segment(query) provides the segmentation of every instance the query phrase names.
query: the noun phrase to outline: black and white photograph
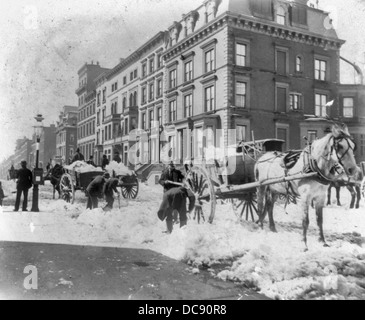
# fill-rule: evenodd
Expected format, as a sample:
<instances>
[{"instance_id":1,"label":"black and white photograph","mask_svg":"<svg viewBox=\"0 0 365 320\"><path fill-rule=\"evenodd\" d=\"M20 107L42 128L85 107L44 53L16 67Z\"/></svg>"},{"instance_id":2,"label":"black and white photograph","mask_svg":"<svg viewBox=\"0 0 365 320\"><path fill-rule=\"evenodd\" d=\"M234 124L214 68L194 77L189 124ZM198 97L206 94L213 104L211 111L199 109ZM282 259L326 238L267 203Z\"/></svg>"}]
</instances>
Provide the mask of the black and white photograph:
<instances>
[{"instance_id":1,"label":"black and white photograph","mask_svg":"<svg viewBox=\"0 0 365 320\"><path fill-rule=\"evenodd\" d=\"M184 318L195 315L233 318L232 301L240 311L240 303L249 300L365 300L365 0L32 0L13 0L0 3L0 244L0 300L106 300L133 301L129 306L132 317L153 316Z\"/></svg>"}]
</instances>

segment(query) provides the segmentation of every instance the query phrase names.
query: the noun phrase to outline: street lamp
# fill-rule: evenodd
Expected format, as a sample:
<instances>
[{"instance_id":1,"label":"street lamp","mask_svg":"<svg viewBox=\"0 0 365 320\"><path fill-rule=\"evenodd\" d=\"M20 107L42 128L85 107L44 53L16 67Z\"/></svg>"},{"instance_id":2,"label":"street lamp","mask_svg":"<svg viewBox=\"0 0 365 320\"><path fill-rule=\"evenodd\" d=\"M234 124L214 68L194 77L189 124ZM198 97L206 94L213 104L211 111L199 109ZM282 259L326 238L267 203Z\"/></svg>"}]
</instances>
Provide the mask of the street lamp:
<instances>
[{"instance_id":1,"label":"street lamp","mask_svg":"<svg viewBox=\"0 0 365 320\"><path fill-rule=\"evenodd\" d=\"M31 211L34 212L39 212L38 202L39 198L39 186L42 182L43 176L43 169L39 170L39 150L40 140L42 132L43 126L43 121L44 119L41 114L38 114L34 119L36 120L36 124L34 127L35 134L36 138L36 159L35 168L33 171L33 185L34 183L33 192L32 207Z\"/></svg>"}]
</instances>

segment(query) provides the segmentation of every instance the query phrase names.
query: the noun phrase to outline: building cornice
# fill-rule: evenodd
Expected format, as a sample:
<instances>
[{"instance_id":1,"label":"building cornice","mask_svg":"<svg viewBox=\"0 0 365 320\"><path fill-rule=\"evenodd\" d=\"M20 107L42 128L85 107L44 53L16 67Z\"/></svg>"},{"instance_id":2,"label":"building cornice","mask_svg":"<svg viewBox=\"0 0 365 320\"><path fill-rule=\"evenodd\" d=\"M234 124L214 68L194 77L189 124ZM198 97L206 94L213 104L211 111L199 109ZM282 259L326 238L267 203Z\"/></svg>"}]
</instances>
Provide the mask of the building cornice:
<instances>
[{"instance_id":1,"label":"building cornice","mask_svg":"<svg viewBox=\"0 0 365 320\"><path fill-rule=\"evenodd\" d=\"M200 43L226 25L259 34L265 34L272 37L296 42L324 48L327 49L338 50L346 42L338 38L328 37L324 35L316 34L304 29L287 26L279 25L273 22L253 17L240 15L228 11L222 14L213 21L178 43L163 54L164 60L167 62Z\"/></svg>"}]
</instances>

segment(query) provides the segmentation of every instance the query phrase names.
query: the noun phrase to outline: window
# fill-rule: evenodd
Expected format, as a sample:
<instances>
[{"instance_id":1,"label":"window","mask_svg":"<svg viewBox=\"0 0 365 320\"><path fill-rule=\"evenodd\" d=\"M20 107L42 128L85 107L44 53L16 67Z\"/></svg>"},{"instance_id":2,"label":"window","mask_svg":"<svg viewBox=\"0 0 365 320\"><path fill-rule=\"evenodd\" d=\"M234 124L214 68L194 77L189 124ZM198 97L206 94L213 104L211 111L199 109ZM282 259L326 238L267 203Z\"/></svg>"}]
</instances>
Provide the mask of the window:
<instances>
[{"instance_id":1,"label":"window","mask_svg":"<svg viewBox=\"0 0 365 320\"><path fill-rule=\"evenodd\" d=\"M154 111L153 109L149 111L149 127L150 129L154 127L153 125L154 119Z\"/></svg>"},{"instance_id":2,"label":"window","mask_svg":"<svg viewBox=\"0 0 365 320\"><path fill-rule=\"evenodd\" d=\"M162 125L162 107L159 107L157 110L157 114L158 118L157 119L159 123L159 125Z\"/></svg>"},{"instance_id":3,"label":"window","mask_svg":"<svg viewBox=\"0 0 365 320\"><path fill-rule=\"evenodd\" d=\"M315 115L319 117L323 117L327 116L327 109L326 105L327 101L327 95L323 94L316 94L315 97Z\"/></svg>"},{"instance_id":4,"label":"window","mask_svg":"<svg viewBox=\"0 0 365 320\"><path fill-rule=\"evenodd\" d=\"M141 119L141 123L142 129L146 129L146 113L142 113L141 116L142 116Z\"/></svg>"},{"instance_id":5,"label":"window","mask_svg":"<svg viewBox=\"0 0 365 320\"><path fill-rule=\"evenodd\" d=\"M172 122L176 121L176 100L172 100L171 102L170 100L169 107L169 121Z\"/></svg>"},{"instance_id":6,"label":"window","mask_svg":"<svg viewBox=\"0 0 365 320\"><path fill-rule=\"evenodd\" d=\"M127 98L125 97L124 96L122 104L123 110L124 113L127 107Z\"/></svg>"},{"instance_id":7,"label":"window","mask_svg":"<svg viewBox=\"0 0 365 320\"><path fill-rule=\"evenodd\" d=\"M131 72L130 75L130 80L131 82L134 78L133 77L133 72Z\"/></svg>"},{"instance_id":8,"label":"window","mask_svg":"<svg viewBox=\"0 0 365 320\"><path fill-rule=\"evenodd\" d=\"M147 101L147 89L146 87L142 87L142 104L145 104Z\"/></svg>"},{"instance_id":9,"label":"window","mask_svg":"<svg viewBox=\"0 0 365 320\"><path fill-rule=\"evenodd\" d=\"M205 53L205 71L206 73L214 70L215 68L215 49L211 49Z\"/></svg>"},{"instance_id":10,"label":"window","mask_svg":"<svg viewBox=\"0 0 365 320\"><path fill-rule=\"evenodd\" d=\"M100 100L101 96L101 92L98 92L97 97L97 105L100 106L101 102Z\"/></svg>"},{"instance_id":11,"label":"window","mask_svg":"<svg viewBox=\"0 0 365 320\"><path fill-rule=\"evenodd\" d=\"M157 55L157 68L163 67L162 66L162 54L161 53Z\"/></svg>"},{"instance_id":12,"label":"window","mask_svg":"<svg viewBox=\"0 0 365 320\"><path fill-rule=\"evenodd\" d=\"M124 122L125 135L128 135L129 133L129 125L128 118L126 118Z\"/></svg>"},{"instance_id":13,"label":"window","mask_svg":"<svg viewBox=\"0 0 365 320\"><path fill-rule=\"evenodd\" d=\"M213 147L214 147L215 143L214 138L214 133L213 126L207 126L206 129L206 148Z\"/></svg>"},{"instance_id":14,"label":"window","mask_svg":"<svg viewBox=\"0 0 365 320\"><path fill-rule=\"evenodd\" d=\"M285 25L286 23L286 13L284 8L280 6L279 6L277 10L276 17L276 21L278 24Z\"/></svg>"},{"instance_id":15,"label":"window","mask_svg":"<svg viewBox=\"0 0 365 320\"><path fill-rule=\"evenodd\" d=\"M205 111L207 112L211 111L215 109L215 88L214 86L210 86L210 87L205 88Z\"/></svg>"},{"instance_id":16,"label":"window","mask_svg":"<svg viewBox=\"0 0 365 320\"><path fill-rule=\"evenodd\" d=\"M157 82L157 97L158 97L162 96L163 92L162 83L162 79L158 79Z\"/></svg>"},{"instance_id":17,"label":"window","mask_svg":"<svg viewBox=\"0 0 365 320\"><path fill-rule=\"evenodd\" d=\"M307 134L308 142L311 143L316 140L317 136L317 131L313 130L308 130Z\"/></svg>"},{"instance_id":18,"label":"window","mask_svg":"<svg viewBox=\"0 0 365 320\"><path fill-rule=\"evenodd\" d=\"M133 93L130 93L129 102L129 106L132 107L134 106L134 98Z\"/></svg>"},{"instance_id":19,"label":"window","mask_svg":"<svg viewBox=\"0 0 365 320\"><path fill-rule=\"evenodd\" d=\"M185 73L184 78L185 82L190 81L193 79L193 63L194 62L190 61L186 63L185 64L185 70L184 75Z\"/></svg>"},{"instance_id":20,"label":"window","mask_svg":"<svg viewBox=\"0 0 365 320\"><path fill-rule=\"evenodd\" d=\"M301 56L297 56L296 59L296 66L295 68L296 72L302 72L303 70L303 64L302 66L303 61L301 60L303 60Z\"/></svg>"},{"instance_id":21,"label":"window","mask_svg":"<svg viewBox=\"0 0 365 320\"><path fill-rule=\"evenodd\" d=\"M343 116L346 118L353 118L354 116L354 98L350 97L347 97L343 99Z\"/></svg>"},{"instance_id":22,"label":"window","mask_svg":"<svg viewBox=\"0 0 365 320\"><path fill-rule=\"evenodd\" d=\"M103 91L103 103L107 102L106 101L106 88L104 88Z\"/></svg>"},{"instance_id":23,"label":"window","mask_svg":"<svg viewBox=\"0 0 365 320\"><path fill-rule=\"evenodd\" d=\"M242 125L236 125L236 142L246 141L246 126Z\"/></svg>"},{"instance_id":24,"label":"window","mask_svg":"<svg viewBox=\"0 0 365 320\"><path fill-rule=\"evenodd\" d=\"M136 108L137 104L137 91L135 91L133 95L133 104Z\"/></svg>"},{"instance_id":25,"label":"window","mask_svg":"<svg viewBox=\"0 0 365 320\"><path fill-rule=\"evenodd\" d=\"M318 80L324 81L326 80L327 72L327 62L323 60L315 59L315 79Z\"/></svg>"},{"instance_id":26,"label":"window","mask_svg":"<svg viewBox=\"0 0 365 320\"><path fill-rule=\"evenodd\" d=\"M302 96L301 94L293 93L291 94L290 95L290 109L293 110L298 110L302 109L302 105L301 99L302 101Z\"/></svg>"},{"instance_id":27,"label":"window","mask_svg":"<svg viewBox=\"0 0 365 320\"><path fill-rule=\"evenodd\" d=\"M147 76L147 63L146 62L142 64L142 76L143 78Z\"/></svg>"},{"instance_id":28,"label":"window","mask_svg":"<svg viewBox=\"0 0 365 320\"><path fill-rule=\"evenodd\" d=\"M136 79L138 75L138 69L135 69L134 72L134 78Z\"/></svg>"},{"instance_id":29,"label":"window","mask_svg":"<svg viewBox=\"0 0 365 320\"><path fill-rule=\"evenodd\" d=\"M187 118L192 116L193 115L192 112L193 97L192 94L189 94L184 97L184 117Z\"/></svg>"},{"instance_id":30,"label":"window","mask_svg":"<svg viewBox=\"0 0 365 320\"><path fill-rule=\"evenodd\" d=\"M123 85L126 85L127 83L127 78L125 75L123 78Z\"/></svg>"},{"instance_id":31,"label":"window","mask_svg":"<svg viewBox=\"0 0 365 320\"><path fill-rule=\"evenodd\" d=\"M150 59L149 64L150 73L153 73L155 68L155 66L154 59Z\"/></svg>"},{"instance_id":32,"label":"window","mask_svg":"<svg viewBox=\"0 0 365 320\"><path fill-rule=\"evenodd\" d=\"M150 101L154 99L154 83L151 83L149 86L149 99Z\"/></svg>"},{"instance_id":33,"label":"window","mask_svg":"<svg viewBox=\"0 0 365 320\"><path fill-rule=\"evenodd\" d=\"M236 82L236 107L240 107L245 108L246 106L246 100L247 84L244 82Z\"/></svg>"},{"instance_id":34,"label":"window","mask_svg":"<svg viewBox=\"0 0 365 320\"><path fill-rule=\"evenodd\" d=\"M286 75L287 73L287 52L283 50L276 50L276 70L278 74L282 75Z\"/></svg>"},{"instance_id":35,"label":"window","mask_svg":"<svg viewBox=\"0 0 365 320\"><path fill-rule=\"evenodd\" d=\"M284 87L277 87L276 90L277 90L276 103L276 111L282 113L286 113L287 109L287 89Z\"/></svg>"},{"instance_id":36,"label":"window","mask_svg":"<svg viewBox=\"0 0 365 320\"><path fill-rule=\"evenodd\" d=\"M236 65L241 66L246 66L247 49L247 45L238 43L236 45Z\"/></svg>"},{"instance_id":37,"label":"window","mask_svg":"<svg viewBox=\"0 0 365 320\"><path fill-rule=\"evenodd\" d=\"M170 76L169 79L170 89L175 88L177 85L177 70L175 69L173 70L171 70L169 76Z\"/></svg>"}]
</instances>

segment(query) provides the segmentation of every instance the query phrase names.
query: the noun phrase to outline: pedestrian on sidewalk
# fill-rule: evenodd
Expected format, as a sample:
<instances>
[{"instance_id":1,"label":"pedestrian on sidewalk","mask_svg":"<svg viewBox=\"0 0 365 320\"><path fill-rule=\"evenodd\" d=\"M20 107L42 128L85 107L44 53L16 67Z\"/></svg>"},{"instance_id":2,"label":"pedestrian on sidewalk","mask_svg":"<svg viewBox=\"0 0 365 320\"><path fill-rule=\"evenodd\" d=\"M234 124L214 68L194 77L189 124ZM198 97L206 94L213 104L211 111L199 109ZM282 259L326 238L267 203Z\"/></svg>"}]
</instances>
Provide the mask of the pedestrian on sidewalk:
<instances>
[{"instance_id":1,"label":"pedestrian on sidewalk","mask_svg":"<svg viewBox=\"0 0 365 320\"><path fill-rule=\"evenodd\" d=\"M103 196L103 188L106 181L106 179L110 179L110 174L106 171L103 176L98 176L92 181L91 181L86 190L86 193L88 198L87 205L87 209L93 209L98 208L98 198L102 198Z\"/></svg>"},{"instance_id":2,"label":"pedestrian on sidewalk","mask_svg":"<svg viewBox=\"0 0 365 320\"><path fill-rule=\"evenodd\" d=\"M3 204L3 200L5 197L5 195L2 187L2 183L0 180L0 206L4 205Z\"/></svg>"},{"instance_id":3,"label":"pedestrian on sidewalk","mask_svg":"<svg viewBox=\"0 0 365 320\"><path fill-rule=\"evenodd\" d=\"M171 233L173 229L174 211L179 212L180 228L187 224L187 204L186 199L189 198L189 213L193 210L195 206L195 197L193 193L189 190L183 187L179 187L177 188L173 188L165 192L163 196L163 199L158 212L158 216L161 221L164 221L166 218L167 233Z\"/></svg>"},{"instance_id":4,"label":"pedestrian on sidewalk","mask_svg":"<svg viewBox=\"0 0 365 320\"><path fill-rule=\"evenodd\" d=\"M109 178L111 179L107 180L104 186L104 190L103 193L104 193L107 204L106 205L103 209L105 211L109 211L113 209L114 199L114 194L115 192L118 196L118 198L120 197L120 193L117 189L117 187L119 183L119 179L115 178Z\"/></svg>"},{"instance_id":5,"label":"pedestrian on sidewalk","mask_svg":"<svg viewBox=\"0 0 365 320\"><path fill-rule=\"evenodd\" d=\"M15 206L14 211L18 211L19 210L20 202L22 194L23 194L23 198L22 211L29 211L27 210L28 198L28 192L31 187L32 187L33 183L33 177L32 173L27 167L27 162L25 161L21 161L21 169L18 170L17 175L17 190Z\"/></svg>"}]
</instances>

